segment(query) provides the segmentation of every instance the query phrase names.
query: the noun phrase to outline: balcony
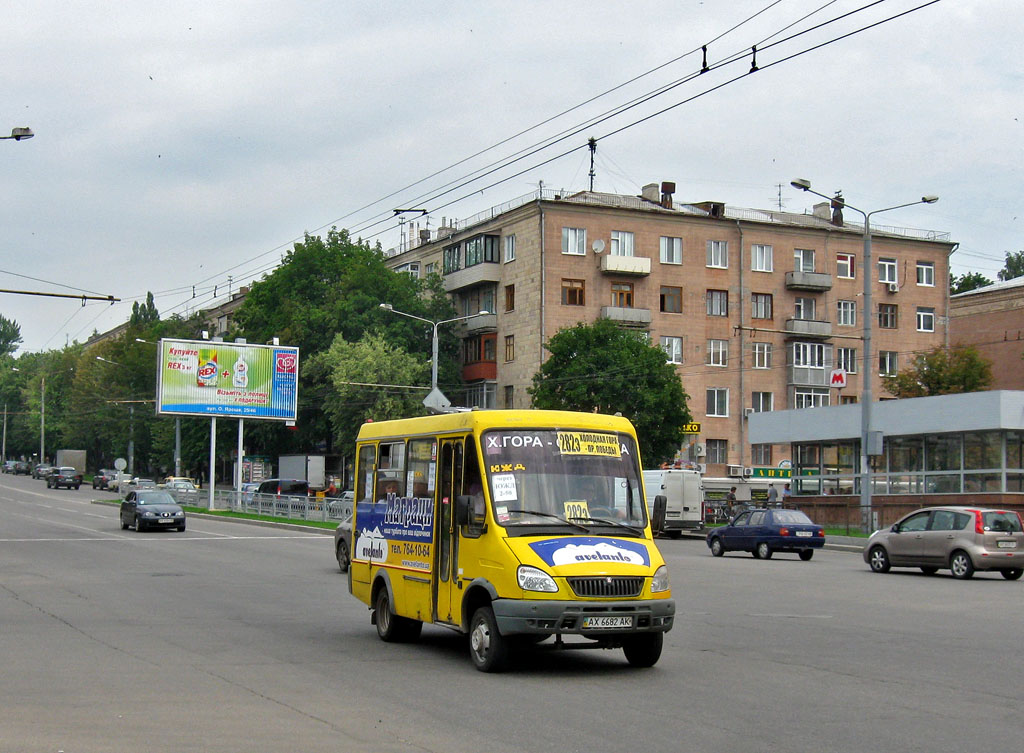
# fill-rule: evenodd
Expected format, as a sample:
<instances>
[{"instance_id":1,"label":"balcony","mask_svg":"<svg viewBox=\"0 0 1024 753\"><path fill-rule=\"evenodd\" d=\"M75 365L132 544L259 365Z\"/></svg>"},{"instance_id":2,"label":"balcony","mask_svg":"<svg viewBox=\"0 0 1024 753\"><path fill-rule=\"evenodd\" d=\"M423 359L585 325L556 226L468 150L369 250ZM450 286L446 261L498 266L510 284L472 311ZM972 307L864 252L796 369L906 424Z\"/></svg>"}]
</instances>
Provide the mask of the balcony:
<instances>
[{"instance_id":1,"label":"balcony","mask_svg":"<svg viewBox=\"0 0 1024 753\"><path fill-rule=\"evenodd\" d=\"M466 288L472 287L485 282L498 283L501 279L501 265L493 262L485 262L445 274L443 280L444 288L447 293L451 293Z\"/></svg>"},{"instance_id":2,"label":"balcony","mask_svg":"<svg viewBox=\"0 0 1024 753\"><path fill-rule=\"evenodd\" d=\"M601 308L601 316L625 326L646 328L650 325L651 319L650 309L641 308L606 306Z\"/></svg>"},{"instance_id":3,"label":"balcony","mask_svg":"<svg viewBox=\"0 0 1024 753\"><path fill-rule=\"evenodd\" d=\"M454 330L457 336L461 338L472 335L496 332L497 328L497 313L488 313L490 314L477 316L455 323Z\"/></svg>"},{"instance_id":4,"label":"balcony","mask_svg":"<svg viewBox=\"0 0 1024 753\"><path fill-rule=\"evenodd\" d=\"M788 336L792 337L807 338L816 338L823 339L832 337L832 327L831 322L826 321L799 319L786 319L784 326L784 330Z\"/></svg>"},{"instance_id":5,"label":"balcony","mask_svg":"<svg viewBox=\"0 0 1024 753\"><path fill-rule=\"evenodd\" d=\"M787 289L792 290L800 290L820 292L829 291L832 287L832 276L826 273L804 272L797 272L787 272L785 276L785 284Z\"/></svg>"},{"instance_id":6,"label":"balcony","mask_svg":"<svg viewBox=\"0 0 1024 753\"><path fill-rule=\"evenodd\" d=\"M788 384L792 386L813 387L829 387L829 382L831 369L790 365L788 368Z\"/></svg>"},{"instance_id":7,"label":"balcony","mask_svg":"<svg viewBox=\"0 0 1024 753\"><path fill-rule=\"evenodd\" d=\"M497 368L496 361L478 361L473 363L465 364L462 370L462 377L464 381L469 382L481 380L495 380L497 376Z\"/></svg>"},{"instance_id":8,"label":"balcony","mask_svg":"<svg viewBox=\"0 0 1024 753\"><path fill-rule=\"evenodd\" d=\"M647 276L651 271L651 260L647 257L621 256L607 254L601 256L600 267L602 273L620 275Z\"/></svg>"}]
</instances>

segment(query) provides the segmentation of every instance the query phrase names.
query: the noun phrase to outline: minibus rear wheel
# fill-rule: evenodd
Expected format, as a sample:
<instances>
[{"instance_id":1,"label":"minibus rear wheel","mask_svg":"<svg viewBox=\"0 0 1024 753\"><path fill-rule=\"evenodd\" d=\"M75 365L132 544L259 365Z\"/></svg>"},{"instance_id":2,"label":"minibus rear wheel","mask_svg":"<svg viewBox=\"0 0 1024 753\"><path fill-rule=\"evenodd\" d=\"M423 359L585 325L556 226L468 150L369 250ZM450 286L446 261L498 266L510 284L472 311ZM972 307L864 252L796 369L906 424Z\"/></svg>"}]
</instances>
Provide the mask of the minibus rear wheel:
<instances>
[{"instance_id":1,"label":"minibus rear wheel","mask_svg":"<svg viewBox=\"0 0 1024 753\"><path fill-rule=\"evenodd\" d=\"M382 587L379 591L375 603L374 619L379 637L386 642L406 642L416 640L422 631L422 622L399 616L393 613L390 606L390 600L387 588Z\"/></svg>"},{"instance_id":2,"label":"minibus rear wheel","mask_svg":"<svg viewBox=\"0 0 1024 753\"><path fill-rule=\"evenodd\" d=\"M471 619L469 637L471 657L475 667L482 672L500 672L505 668L508 656L508 647L506 639L500 634L492 609L487 605L476 609Z\"/></svg>"},{"instance_id":3,"label":"minibus rear wheel","mask_svg":"<svg viewBox=\"0 0 1024 753\"><path fill-rule=\"evenodd\" d=\"M664 635L661 631L652 633L643 633L627 637L623 644L623 649L625 657L631 666L643 668L650 667L657 663L662 652Z\"/></svg>"}]
</instances>

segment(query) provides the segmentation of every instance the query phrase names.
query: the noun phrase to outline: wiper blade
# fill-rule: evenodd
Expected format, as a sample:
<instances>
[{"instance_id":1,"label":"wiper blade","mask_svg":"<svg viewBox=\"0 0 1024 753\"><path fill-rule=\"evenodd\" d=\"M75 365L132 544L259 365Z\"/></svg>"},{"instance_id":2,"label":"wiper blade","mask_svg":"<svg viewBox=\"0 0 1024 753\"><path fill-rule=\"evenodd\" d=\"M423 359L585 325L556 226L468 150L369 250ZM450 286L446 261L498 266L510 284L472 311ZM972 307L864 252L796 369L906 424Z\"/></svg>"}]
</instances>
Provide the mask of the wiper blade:
<instances>
[{"instance_id":1,"label":"wiper blade","mask_svg":"<svg viewBox=\"0 0 1024 753\"><path fill-rule=\"evenodd\" d=\"M576 518L568 519L564 518L555 514L537 510L525 509L509 509L505 512L512 513L516 513L529 514L553 519L566 524L583 531L589 532L589 529L578 523L573 522Z\"/></svg>"},{"instance_id":2,"label":"wiper blade","mask_svg":"<svg viewBox=\"0 0 1024 753\"><path fill-rule=\"evenodd\" d=\"M639 535L643 534L643 529L611 519L590 517L586 516L574 516L569 519L571 521L584 521L609 525L627 529Z\"/></svg>"}]
</instances>

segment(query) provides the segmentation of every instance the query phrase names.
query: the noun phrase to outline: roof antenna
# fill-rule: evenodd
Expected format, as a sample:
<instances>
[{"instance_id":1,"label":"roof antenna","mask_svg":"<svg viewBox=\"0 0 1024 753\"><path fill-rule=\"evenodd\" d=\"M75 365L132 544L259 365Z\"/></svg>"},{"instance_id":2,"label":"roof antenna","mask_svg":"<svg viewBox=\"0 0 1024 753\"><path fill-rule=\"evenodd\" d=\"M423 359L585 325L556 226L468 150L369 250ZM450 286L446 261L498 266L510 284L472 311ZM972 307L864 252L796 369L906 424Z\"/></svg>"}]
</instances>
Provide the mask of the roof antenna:
<instances>
[{"instance_id":1,"label":"roof antenna","mask_svg":"<svg viewBox=\"0 0 1024 753\"><path fill-rule=\"evenodd\" d=\"M588 145L590 152L590 169L589 173L590 183L589 188L590 192L594 192L594 180L595 176L594 161L597 146L595 138L592 137L588 139Z\"/></svg>"}]
</instances>

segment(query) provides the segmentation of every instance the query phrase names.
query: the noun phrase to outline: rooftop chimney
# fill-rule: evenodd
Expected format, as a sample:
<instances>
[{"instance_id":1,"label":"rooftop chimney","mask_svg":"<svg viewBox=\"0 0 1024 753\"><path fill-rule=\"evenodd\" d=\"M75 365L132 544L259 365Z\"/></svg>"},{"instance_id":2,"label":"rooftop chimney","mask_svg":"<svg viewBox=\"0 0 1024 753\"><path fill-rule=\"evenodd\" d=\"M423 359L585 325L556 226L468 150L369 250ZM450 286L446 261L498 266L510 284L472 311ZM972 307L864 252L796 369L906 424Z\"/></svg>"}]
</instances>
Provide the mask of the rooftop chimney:
<instances>
[{"instance_id":1,"label":"rooftop chimney","mask_svg":"<svg viewBox=\"0 0 1024 753\"><path fill-rule=\"evenodd\" d=\"M644 199L657 204L659 201L658 185L655 183L651 183L643 186L641 196Z\"/></svg>"},{"instance_id":2,"label":"rooftop chimney","mask_svg":"<svg viewBox=\"0 0 1024 753\"><path fill-rule=\"evenodd\" d=\"M661 183L661 202L662 206L670 210L673 207L672 196L676 189L676 186L674 182L668 182L666 181Z\"/></svg>"}]
</instances>

